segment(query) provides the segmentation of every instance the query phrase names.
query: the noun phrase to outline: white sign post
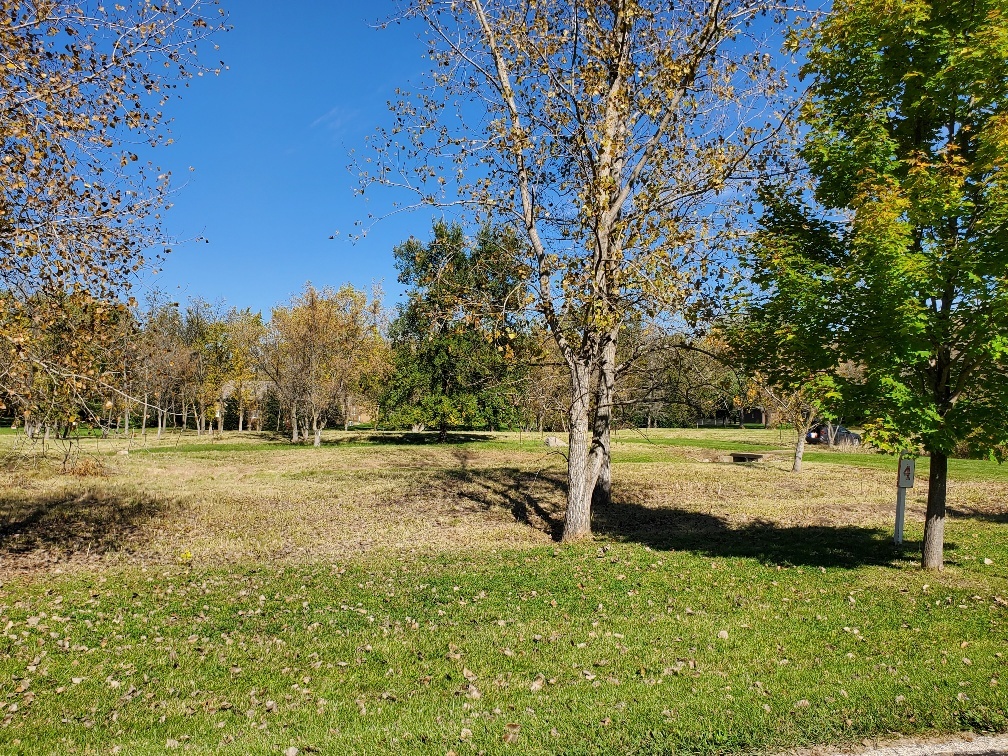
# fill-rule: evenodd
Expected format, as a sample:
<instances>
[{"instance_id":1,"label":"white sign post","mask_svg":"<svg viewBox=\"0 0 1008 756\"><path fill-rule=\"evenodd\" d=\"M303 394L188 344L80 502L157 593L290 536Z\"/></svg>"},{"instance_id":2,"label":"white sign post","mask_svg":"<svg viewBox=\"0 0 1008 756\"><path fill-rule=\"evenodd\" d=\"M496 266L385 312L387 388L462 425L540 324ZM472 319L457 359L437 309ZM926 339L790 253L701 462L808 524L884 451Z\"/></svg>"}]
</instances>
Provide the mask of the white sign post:
<instances>
[{"instance_id":1,"label":"white sign post","mask_svg":"<svg viewBox=\"0 0 1008 756\"><path fill-rule=\"evenodd\" d=\"M901 544L903 540L905 512L906 490L914 486L915 463L914 458L901 457L899 461L897 488L897 499L895 529L894 540L895 544Z\"/></svg>"}]
</instances>

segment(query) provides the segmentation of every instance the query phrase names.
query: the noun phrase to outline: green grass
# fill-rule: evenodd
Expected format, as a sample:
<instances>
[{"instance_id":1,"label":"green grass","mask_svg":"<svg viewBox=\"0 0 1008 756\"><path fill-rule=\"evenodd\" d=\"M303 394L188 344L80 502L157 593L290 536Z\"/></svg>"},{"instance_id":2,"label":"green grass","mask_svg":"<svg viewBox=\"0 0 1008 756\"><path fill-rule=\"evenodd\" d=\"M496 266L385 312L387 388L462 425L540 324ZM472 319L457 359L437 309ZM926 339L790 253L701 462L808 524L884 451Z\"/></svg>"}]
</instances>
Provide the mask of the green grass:
<instances>
[{"instance_id":1,"label":"green grass","mask_svg":"<svg viewBox=\"0 0 1008 756\"><path fill-rule=\"evenodd\" d=\"M192 753L279 753L290 745L322 752L487 753L736 753L905 732L1005 729L1008 616L992 591L1004 592L1004 568L993 571L976 562L954 580L920 574L896 553L892 566L851 569L805 566L784 568L752 559L614 546L601 553L593 546L497 553L492 559L457 556L406 562L394 559L294 568L149 569L6 584L0 593L7 627L0 648L8 715L0 736L3 753L107 751L118 744L129 754L163 753L170 739ZM981 548L1006 563L1007 549ZM503 742L507 732L518 732L514 745Z\"/></svg>"},{"instance_id":2,"label":"green grass","mask_svg":"<svg viewBox=\"0 0 1008 756\"><path fill-rule=\"evenodd\" d=\"M989 462L953 461L945 573L928 575L917 568L927 467L918 460L918 485L910 496L905 547L891 545L893 459L862 452L809 451L807 473L793 476L785 463L746 467L704 461L727 444L781 449L766 431L699 430L618 435L614 447L614 503L594 516L595 539L571 547L550 539L561 513L563 458L534 436L467 436L444 446L421 439L330 433L319 450L237 433L215 443L190 437L119 457L122 439L97 446L109 476L76 478L40 463L12 470L0 496L0 753L166 753L281 754L292 745L304 753L503 754L745 754L906 734L1008 730L1008 480Z\"/></svg>"}]
</instances>

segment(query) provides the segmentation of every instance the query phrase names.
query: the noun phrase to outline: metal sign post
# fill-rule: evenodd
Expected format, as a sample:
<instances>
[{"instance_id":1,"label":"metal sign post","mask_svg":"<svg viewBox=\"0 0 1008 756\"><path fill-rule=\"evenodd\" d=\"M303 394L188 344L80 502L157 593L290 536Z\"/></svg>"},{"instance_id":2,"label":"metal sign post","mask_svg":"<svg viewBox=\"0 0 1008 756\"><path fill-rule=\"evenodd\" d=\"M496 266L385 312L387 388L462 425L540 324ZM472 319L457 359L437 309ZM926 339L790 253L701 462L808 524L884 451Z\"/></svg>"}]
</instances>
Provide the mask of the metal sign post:
<instances>
[{"instance_id":1,"label":"metal sign post","mask_svg":"<svg viewBox=\"0 0 1008 756\"><path fill-rule=\"evenodd\" d=\"M895 544L902 544L903 540L906 496L907 489L914 487L915 459L907 457L901 457L899 461L897 487L897 499L895 529L894 540Z\"/></svg>"}]
</instances>

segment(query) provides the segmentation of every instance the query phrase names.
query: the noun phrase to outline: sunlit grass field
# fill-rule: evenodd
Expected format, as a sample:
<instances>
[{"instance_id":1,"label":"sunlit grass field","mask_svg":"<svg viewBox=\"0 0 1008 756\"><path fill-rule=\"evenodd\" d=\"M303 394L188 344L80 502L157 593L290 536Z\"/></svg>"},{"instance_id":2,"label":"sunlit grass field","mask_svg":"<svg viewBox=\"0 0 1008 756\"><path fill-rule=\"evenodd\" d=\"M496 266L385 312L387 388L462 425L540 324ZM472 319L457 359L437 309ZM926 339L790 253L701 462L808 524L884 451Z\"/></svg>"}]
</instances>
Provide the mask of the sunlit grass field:
<instances>
[{"instance_id":1,"label":"sunlit grass field","mask_svg":"<svg viewBox=\"0 0 1008 756\"><path fill-rule=\"evenodd\" d=\"M425 436L328 432L323 448L294 447L267 434L88 440L70 455L78 474L63 473L64 447L24 447L6 462L0 501L0 697L0 753L351 753L771 753L788 747L941 732L1008 730L1008 473L994 463L952 460L945 572L924 574L917 567L926 489L926 459L908 501L907 544L891 544L895 461L866 451L808 450L804 474L789 473L788 437L776 431L721 429L619 432L614 445L614 502L594 515L595 539L574 546L560 545L565 458L535 434L461 434L441 446ZM743 466L722 462L729 450L779 451L770 463ZM9 448L21 442L9 432L0 439Z\"/></svg>"}]
</instances>

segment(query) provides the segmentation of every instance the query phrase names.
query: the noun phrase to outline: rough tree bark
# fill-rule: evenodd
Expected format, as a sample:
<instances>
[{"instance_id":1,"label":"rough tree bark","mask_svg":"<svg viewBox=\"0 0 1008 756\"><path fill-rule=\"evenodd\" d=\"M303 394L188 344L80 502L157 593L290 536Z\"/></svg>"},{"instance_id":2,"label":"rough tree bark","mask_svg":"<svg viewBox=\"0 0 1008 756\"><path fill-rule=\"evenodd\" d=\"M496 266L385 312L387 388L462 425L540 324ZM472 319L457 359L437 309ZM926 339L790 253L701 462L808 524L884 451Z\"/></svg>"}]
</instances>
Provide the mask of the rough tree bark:
<instances>
[{"instance_id":1,"label":"rough tree bark","mask_svg":"<svg viewBox=\"0 0 1008 756\"><path fill-rule=\"evenodd\" d=\"M313 446L317 448L321 446L321 433L322 425L320 422L320 414L316 411L312 411Z\"/></svg>"},{"instance_id":2,"label":"rough tree bark","mask_svg":"<svg viewBox=\"0 0 1008 756\"><path fill-rule=\"evenodd\" d=\"M947 489L948 455L942 453L932 452L930 458L929 484L924 535L922 547L922 565L924 569L943 570L943 554L944 530Z\"/></svg>"},{"instance_id":3,"label":"rough tree bark","mask_svg":"<svg viewBox=\"0 0 1008 756\"><path fill-rule=\"evenodd\" d=\"M593 486L592 506L608 506L611 501L611 435L612 405L615 392L617 333L612 331L601 352L601 358L598 373L598 384L596 390L596 408L593 426L592 459L588 466L598 470Z\"/></svg>"},{"instance_id":4,"label":"rough tree bark","mask_svg":"<svg viewBox=\"0 0 1008 756\"><path fill-rule=\"evenodd\" d=\"M589 485L589 400L591 389L590 382L593 372L586 366L578 361L571 365L570 374L572 390L572 399L569 411L568 482L567 508L562 540L566 542L580 539L591 535L590 510L592 489Z\"/></svg>"}]
</instances>

